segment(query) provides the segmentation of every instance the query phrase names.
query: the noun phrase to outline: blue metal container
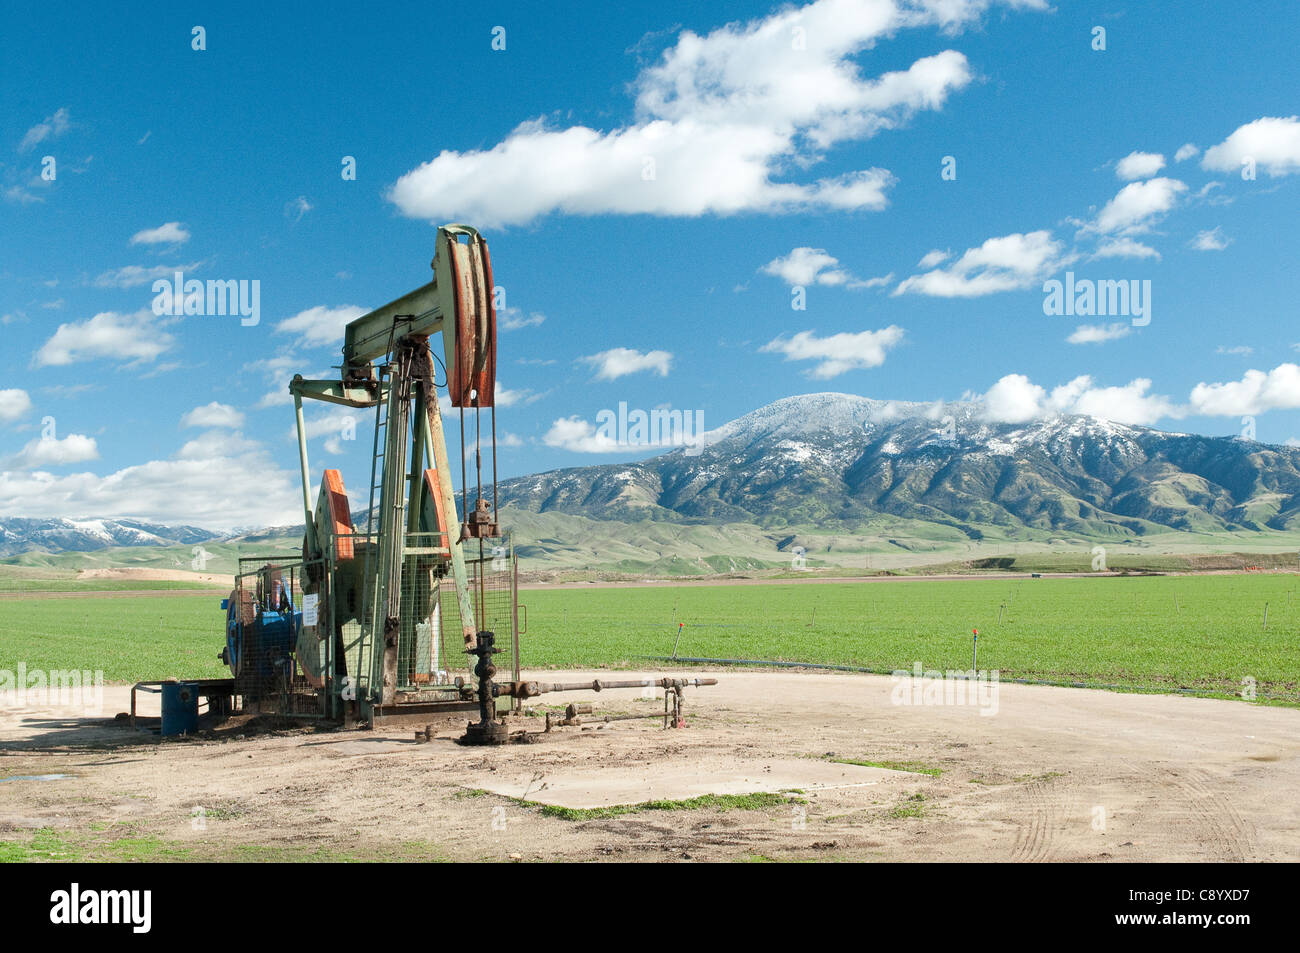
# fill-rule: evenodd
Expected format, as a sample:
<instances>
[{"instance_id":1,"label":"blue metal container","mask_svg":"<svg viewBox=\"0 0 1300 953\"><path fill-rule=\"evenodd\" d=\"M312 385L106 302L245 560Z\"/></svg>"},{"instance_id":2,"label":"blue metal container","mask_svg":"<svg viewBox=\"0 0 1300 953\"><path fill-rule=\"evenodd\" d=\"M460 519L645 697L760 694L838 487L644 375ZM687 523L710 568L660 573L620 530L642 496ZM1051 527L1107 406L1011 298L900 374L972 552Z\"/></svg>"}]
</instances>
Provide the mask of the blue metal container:
<instances>
[{"instance_id":1,"label":"blue metal container","mask_svg":"<svg viewBox=\"0 0 1300 953\"><path fill-rule=\"evenodd\" d=\"M165 737L192 733L197 729L198 717L198 694L196 684L185 682L168 682L161 685L161 735Z\"/></svg>"}]
</instances>

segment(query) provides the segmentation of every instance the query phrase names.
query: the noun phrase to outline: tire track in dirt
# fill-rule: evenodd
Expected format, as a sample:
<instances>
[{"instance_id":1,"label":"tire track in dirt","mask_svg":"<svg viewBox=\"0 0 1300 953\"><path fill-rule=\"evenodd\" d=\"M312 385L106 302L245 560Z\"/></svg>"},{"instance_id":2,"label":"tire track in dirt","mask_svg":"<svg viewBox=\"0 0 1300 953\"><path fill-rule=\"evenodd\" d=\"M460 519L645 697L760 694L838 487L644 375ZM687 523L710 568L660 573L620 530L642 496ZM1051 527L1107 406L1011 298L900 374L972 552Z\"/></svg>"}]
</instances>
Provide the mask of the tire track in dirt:
<instances>
[{"instance_id":1,"label":"tire track in dirt","mask_svg":"<svg viewBox=\"0 0 1300 953\"><path fill-rule=\"evenodd\" d=\"M1204 834L1206 846L1225 856L1215 856L1215 860L1247 861L1256 855L1256 832L1254 826L1241 815L1227 797L1217 789L1218 779L1201 768L1188 768L1182 774L1168 774L1170 784L1179 792L1182 801L1191 812L1191 819Z\"/></svg>"},{"instance_id":2,"label":"tire track in dirt","mask_svg":"<svg viewBox=\"0 0 1300 953\"><path fill-rule=\"evenodd\" d=\"M1062 822L1061 811L1063 793L1055 778L1041 778L1030 783L1022 790L1026 803L1026 823L1017 829L1010 859L1020 862L1044 862L1051 858Z\"/></svg>"}]
</instances>

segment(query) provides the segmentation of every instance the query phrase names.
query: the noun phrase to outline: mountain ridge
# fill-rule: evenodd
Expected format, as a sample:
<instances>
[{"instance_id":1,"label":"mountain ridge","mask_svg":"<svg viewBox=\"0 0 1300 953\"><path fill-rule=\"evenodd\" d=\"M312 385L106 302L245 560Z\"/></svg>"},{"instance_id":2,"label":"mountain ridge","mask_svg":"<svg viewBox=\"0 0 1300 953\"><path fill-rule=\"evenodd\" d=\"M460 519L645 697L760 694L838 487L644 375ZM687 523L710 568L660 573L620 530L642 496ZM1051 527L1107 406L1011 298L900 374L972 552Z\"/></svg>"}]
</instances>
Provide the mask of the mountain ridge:
<instances>
[{"instance_id":1,"label":"mountain ridge","mask_svg":"<svg viewBox=\"0 0 1300 953\"><path fill-rule=\"evenodd\" d=\"M884 515L971 527L972 539L979 539L978 526L1023 527L1100 538L1174 530L1205 531L1300 530L1300 449L1229 438L1168 432L1081 415L1063 415L1019 423L991 422L977 401L922 403L880 400L833 392L780 399L707 433L696 447L679 448L643 461L567 468L502 481L500 502L536 512L570 512L595 518L644 519L842 526Z\"/></svg>"},{"instance_id":2,"label":"mountain ridge","mask_svg":"<svg viewBox=\"0 0 1300 953\"><path fill-rule=\"evenodd\" d=\"M1239 439L1170 432L1080 415L1063 415L1018 423L992 422L979 401L919 402L884 400L832 391L784 397L706 432L695 446L679 447L643 460L563 468L500 481L499 505L538 514L572 515L630 524L646 521L715 526L750 525L766 531L811 527L834 533L876 535L888 526L930 524L978 543L992 528L1000 537L1067 537L1105 541L1173 531L1194 533L1300 531L1300 449ZM106 548L285 538L295 535L293 526L227 533L130 519L0 518L0 558L28 552L89 552Z\"/></svg>"}]
</instances>

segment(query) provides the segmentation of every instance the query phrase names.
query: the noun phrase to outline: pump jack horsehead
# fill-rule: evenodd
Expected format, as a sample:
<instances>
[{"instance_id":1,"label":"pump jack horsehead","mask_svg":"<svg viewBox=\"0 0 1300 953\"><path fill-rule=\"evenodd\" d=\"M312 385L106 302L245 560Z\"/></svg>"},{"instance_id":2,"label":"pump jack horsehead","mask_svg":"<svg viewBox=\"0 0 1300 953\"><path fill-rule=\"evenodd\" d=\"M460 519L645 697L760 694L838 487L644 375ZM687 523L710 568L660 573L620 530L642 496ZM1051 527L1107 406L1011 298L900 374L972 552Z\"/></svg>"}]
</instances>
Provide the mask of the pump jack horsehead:
<instances>
[{"instance_id":1,"label":"pump jack horsehead","mask_svg":"<svg viewBox=\"0 0 1300 953\"><path fill-rule=\"evenodd\" d=\"M488 245L474 228L452 224L438 229L432 281L350 323L345 330L340 380L308 380L296 375L288 387L294 397L305 513L303 593L317 596L318 624L301 626L296 646L298 662L315 688L323 689L329 662L338 685L336 709L352 705L351 710L330 712L370 721L397 710L400 652L410 664L418 640L427 648L429 620L437 615L438 581L449 572L453 578L461 630L467 650L475 644L477 607L466 567L465 543L499 536L496 509L495 384L497 331ZM376 411L370 504L365 527L354 528L340 471L324 470L317 506L312 508L303 404L305 398ZM474 414L478 497L463 524L459 519L435 378L435 361L429 338L442 335L443 364L451 405L461 410L462 487L466 487L464 458L465 410ZM432 686L424 665L427 691L402 691L402 699L435 711L447 702L460 709L470 700L460 686ZM485 498L477 427L482 409L491 415L492 457L491 500ZM406 664L402 679L420 681L419 665Z\"/></svg>"}]
</instances>

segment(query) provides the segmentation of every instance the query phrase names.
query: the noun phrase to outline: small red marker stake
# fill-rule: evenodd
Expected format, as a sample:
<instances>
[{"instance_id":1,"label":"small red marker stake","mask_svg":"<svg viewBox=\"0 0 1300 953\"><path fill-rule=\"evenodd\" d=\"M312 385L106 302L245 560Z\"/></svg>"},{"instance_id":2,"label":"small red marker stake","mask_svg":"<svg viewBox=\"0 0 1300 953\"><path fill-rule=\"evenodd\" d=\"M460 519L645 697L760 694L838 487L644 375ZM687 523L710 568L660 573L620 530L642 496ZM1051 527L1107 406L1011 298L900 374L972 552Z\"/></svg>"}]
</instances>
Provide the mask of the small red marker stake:
<instances>
[{"instance_id":1,"label":"small red marker stake","mask_svg":"<svg viewBox=\"0 0 1300 953\"><path fill-rule=\"evenodd\" d=\"M973 627L973 656L972 673L978 673L977 661L978 641L978 629Z\"/></svg>"}]
</instances>

